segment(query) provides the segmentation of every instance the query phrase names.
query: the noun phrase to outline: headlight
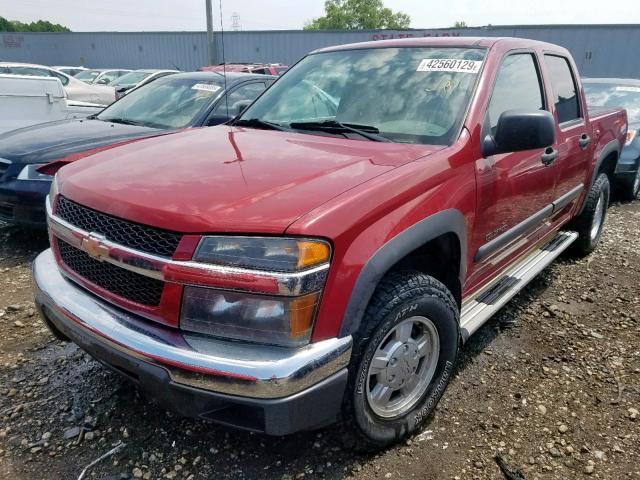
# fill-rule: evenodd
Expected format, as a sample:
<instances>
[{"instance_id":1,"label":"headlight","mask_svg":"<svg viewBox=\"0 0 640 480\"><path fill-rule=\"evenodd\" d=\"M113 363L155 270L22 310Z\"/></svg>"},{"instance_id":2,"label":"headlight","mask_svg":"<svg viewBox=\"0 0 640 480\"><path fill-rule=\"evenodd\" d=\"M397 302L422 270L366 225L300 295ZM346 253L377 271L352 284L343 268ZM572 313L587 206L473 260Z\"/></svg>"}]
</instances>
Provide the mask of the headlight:
<instances>
[{"instance_id":1,"label":"headlight","mask_svg":"<svg viewBox=\"0 0 640 480\"><path fill-rule=\"evenodd\" d=\"M297 282L308 287L290 296L222 289L190 286L184 288L180 325L180 329L231 339L290 347L305 345L309 342L326 277L326 269L312 267L328 266L331 255L331 247L326 241L313 239L262 237L207 236L202 239L194 256L194 261L250 270L259 276L275 276L287 286Z\"/></svg>"},{"instance_id":2,"label":"headlight","mask_svg":"<svg viewBox=\"0 0 640 480\"><path fill-rule=\"evenodd\" d=\"M52 180L50 190L47 199L52 210L53 210L53 206L55 201L55 199L58 194L58 185L57 176L54 176Z\"/></svg>"},{"instance_id":3,"label":"headlight","mask_svg":"<svg viewBox=\"0 0 640 480\"><path fill-rule=\"evenodd\" d=\"M309 342L315 316L319 303L320 291L300 297L279 297L188 286L184 290L180 329L231 339L291 347L302 346Z\"/></svg>"},{"instance_id":4,"label":"headlight","mask_svg":"<svg viewBox=\"0 0 640 480\"><path fill-rule=\"evenodd\" d=\"M220 265L277 272L294 272L328 262L330 255L330 247L325 241L289 238L208 236L203 238L194 256L195 261Z\"/></svg>"},{"instance_id":5,"label":"headlight","mask_svg":"<svg viewBox=\"0 0 640 480\"><path fill-rule=\"evenodd\" d=\"M50 181L53 179L50 175L39 173L37 169L45 164L31 164L24 167L19 174L17 178L19 180L25 180L46 181Z\"/></svg>"},{"instance_id":6,"label":"headlight","mask_svg":"<svg viewBox=\"0 0 640 480\"><path fill-rule=\"evenodd\" d=\"M626 140L625 145L628 145L632 143L637 133L637 130L628 130L626 134Z\"/></svg>"}]
</instances>

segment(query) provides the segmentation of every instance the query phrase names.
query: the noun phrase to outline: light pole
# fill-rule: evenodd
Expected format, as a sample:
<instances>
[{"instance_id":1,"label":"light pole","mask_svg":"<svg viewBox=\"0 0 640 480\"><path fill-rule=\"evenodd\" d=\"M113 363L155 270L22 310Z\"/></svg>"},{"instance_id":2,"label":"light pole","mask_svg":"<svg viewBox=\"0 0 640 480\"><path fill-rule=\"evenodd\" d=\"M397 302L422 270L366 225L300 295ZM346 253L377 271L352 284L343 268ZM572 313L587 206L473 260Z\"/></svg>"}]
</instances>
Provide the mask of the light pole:
<instances>
[{"instance_id":1,"label":"light pole","mask_svg":"<svg viewBox=\"0 0 640 480\"><path fill-rule=\"evenodd\" d=\"M215 65L215 40L213 32L212 4L211 0L206 0L206 11L207 33L207 47L208 61L209 65Z\"/></svg>"}]
</instances>

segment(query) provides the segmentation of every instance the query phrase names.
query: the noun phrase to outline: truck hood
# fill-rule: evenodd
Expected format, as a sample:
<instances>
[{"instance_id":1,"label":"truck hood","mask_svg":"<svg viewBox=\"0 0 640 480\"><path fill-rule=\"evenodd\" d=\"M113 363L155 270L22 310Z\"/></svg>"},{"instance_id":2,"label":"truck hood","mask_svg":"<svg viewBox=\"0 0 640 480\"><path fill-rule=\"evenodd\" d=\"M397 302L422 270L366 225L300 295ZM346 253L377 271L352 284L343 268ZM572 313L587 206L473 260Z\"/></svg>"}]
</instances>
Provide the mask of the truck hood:
<instances>
[{"instance_id":1,"label":"truck hood","mask_svg":"<svg viewBox=\"0 0 640 480\"><path fill-rule=\"evenodd\" d=\"M148 127L119 124L93 119L82 119L78 120L62 120L23 128L0 135L0 157L10 160L14 163L34 164L47 163L78 153L118 142L157 134L163 130Z\"/></svg>"},{"instance_id":2,"label":"truck hood","mask_svg":"<svg viewBox=\"0 0 640 480\"><path fill-rule=\"evenodd\" d=\"M408 145L355 140L315 135L220 126L180 132L169 136L146 139L95 154L63 168L58 174L60 193L73 201L102 212L143 224L185 233L238 232L282 233L297 218L341 193L401 165L440 150L442 146Z\"/></svg>"}]
</instances>

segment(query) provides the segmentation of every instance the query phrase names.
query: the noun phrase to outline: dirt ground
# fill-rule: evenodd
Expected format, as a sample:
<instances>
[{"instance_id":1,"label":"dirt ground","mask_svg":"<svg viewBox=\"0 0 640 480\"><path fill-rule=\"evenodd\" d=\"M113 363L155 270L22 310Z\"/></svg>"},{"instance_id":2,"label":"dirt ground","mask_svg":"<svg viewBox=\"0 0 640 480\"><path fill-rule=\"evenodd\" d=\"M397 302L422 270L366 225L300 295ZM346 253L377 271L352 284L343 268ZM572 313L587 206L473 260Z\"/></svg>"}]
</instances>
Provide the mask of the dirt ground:
<instances>
[{"instance_id":1,"label":"dirt ground","mask_svg":"<svg viewBox=\"0 0 640 480\"><path fill-rule=\"evenodd\" d=\"M599 249L584 261L563 257L546 271L484 327L464 347L456 374L424 432L407 442L376 455L359 455L341 447L339 426L278 439L228 429L200 421L180 418L149 403L136 389L72 345L55 341L34 312L31 297L30 263L38 252L48 246L45 234L0 225L0 479L76 479L83 468L121 442L127 445L89 470L86 478L108 480L133 478L218 479L309 479L313 478L400 479L640 479L640 203L612 205L605 235ZM495 457L505 466L502 474Z\"/></svg>"}]
</instances>

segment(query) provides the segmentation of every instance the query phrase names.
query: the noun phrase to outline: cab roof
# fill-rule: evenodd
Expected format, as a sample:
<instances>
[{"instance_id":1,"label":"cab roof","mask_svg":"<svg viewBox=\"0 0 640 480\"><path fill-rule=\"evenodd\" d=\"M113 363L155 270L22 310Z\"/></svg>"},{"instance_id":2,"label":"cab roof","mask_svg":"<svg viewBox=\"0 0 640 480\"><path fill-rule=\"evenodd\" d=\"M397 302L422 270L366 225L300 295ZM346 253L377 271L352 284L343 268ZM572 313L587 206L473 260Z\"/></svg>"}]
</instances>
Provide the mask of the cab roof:
<instances>
[{"instance_id":1,"label":"cab roof","mask_svg":"<svg viewBox=\"0 0 640 480\"><path fill-rule=\"evenodd\" d=\"M316 50L311 53L315 53L359 49L394 47L453 47L472 48L476 47L491 48L499 44L504 49L532 48L545 50L566 51L563 47L553 44L530 39L511 37L417 37L415 38L409 38L382 40L362 42L328 47Z\"/></svg>"}]
</instances>

